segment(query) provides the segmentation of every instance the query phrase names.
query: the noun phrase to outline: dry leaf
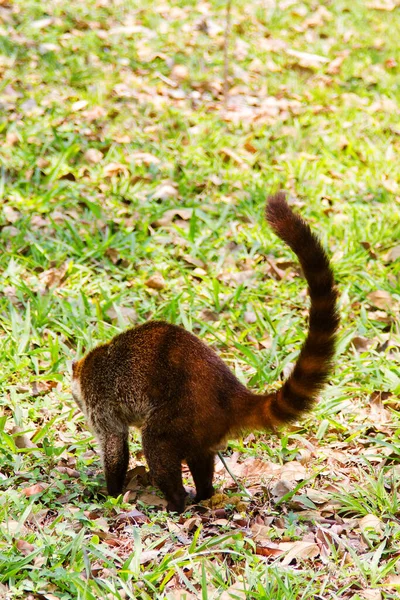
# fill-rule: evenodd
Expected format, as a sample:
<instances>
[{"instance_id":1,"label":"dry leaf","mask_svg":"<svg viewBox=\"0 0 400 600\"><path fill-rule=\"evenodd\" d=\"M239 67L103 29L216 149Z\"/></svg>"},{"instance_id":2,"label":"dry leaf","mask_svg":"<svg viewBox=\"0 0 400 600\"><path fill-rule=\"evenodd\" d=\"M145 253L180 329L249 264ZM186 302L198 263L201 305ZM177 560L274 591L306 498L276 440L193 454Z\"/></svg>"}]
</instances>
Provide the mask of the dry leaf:
<instances>
[{"instance_id":1,"label":"dry leaf","mask_svg":"<svg viewBox=\"0 0 400 600\"><path fill-rule=\"evenodd\" d=\"M373 514L368 514L362 518L359 522L359 526L363 534L368 538L368 533L369 531L375 534L379 539L383 539L383 523L378 517Z\"/></svg>"},{"instance_id":2,"label":"dry leaf","mask_svg":"<svg viewBox=\"0 0 400 600\"><path fill-rule=\"evenodd\" d=\"M174 65L171 71L171 78L179 82L187 79L189 75L189 73L188 69L185 65L181 64L177 64L175 65Z\"/></svg>"},{"instance_id":3,"label":"dry leaf","mask_svg":"<svg viewBox=\"0 0 400 600\"><path fill-rule=\"evenodd\" d=\"M367 296L370 303L380 309L389 309L393 307L394 301L390 293L386 291L382 290L375 290L377 291L370 292Z\"/></svg>"},{"instance_id":4,"label":"dry leaf","mask_svg":"<svg viewBox=\"0 0 400 600\"><path fill-rule=\"evenodd\" d=\"M225 162L229 160L231 160L237 164L239 166L244 167L242 166L247 166L242 158L234 151L229 148L222 148L218 151L222 156Z\"/></svg>"},{"instance_id":5,"label":"dry leaf","mask_svg":"<svg viewBox=\"0 0 400 600\"><path fill-rule=\"evenodd\" d=\"M161 290L165 288L166 284L166 282L162 275L158 273L152 275L145 283L146 286L153 289L157 290Z\"/></svg>"},{"instance_id":6,"label":"dry leaf","mask_svg":"<svg viewBox=\"0 0 400 600\"><path fill-rule=\"evenodd\" d=\"M90 148L85 152L84 157L86 161L92 164L96 164L100 162L103 158L103 153L99 150L94 148Z\"/></svg>"},{"instance_id":7,"label":"dry leaf","mask_svg":"<svg viewBox=\"0 0 400 600\"><path fill-rule=\"evenodd\" d=\"M29 554L35 550L35 546L32 544L24 540L16 540L15 544L16 544L17 549L25 556L29 555Z\"/></svg>"},{"instance_id":8,"label":"dry leaf","mask_svg":"<svg viewBox=\"0 0 400 600\"><path fill-rule=\"evenodd\" d=\"M38 483L34 485L29 487L24 488L21 490L22 494L28 497L32 496L36 494L39 494L46 490L48 486L45 485L41 483Z\"/></svg>"},{"instance_id":9,"label":"dry leaf","mask_svg":"<svg viewBox=\"0 0 400 600\"><path fill-rule=\"evenodd\" d=\"M135 163L139 164L143 164L146 166L151 166L149 165L154 164L156 165L160 163L160 159L150 153L146 152L137 151L132 153L128 156L128 159L133 159Z\"/></svg>"},{"instance_id":10,"label":"dry leaf","mask_svg":"<svg viewBox=\"0 0 400 600\"><path fill-rule=\"evenodd\" d=\"M6 220L10 223L15 223L20 217L20 213L9 205L5 205L3 208L4 215Z\"/></svg>"},{"instance_id":11,"label":"dry leaf","mask_svg":"<svg viewBox=\"0 0 400 600\"><path fill-rule=\"evenodd\" d=\"M11 432L14 436L15 445L19 448L37 448L37 445L31 441L27 434L22 433L23 429L17 426L14 426L11 431Z\"/></svg>"},{"instance_id":12,"label":"dry leaf","mask_svg":"<svg viewBox=\"0 0 400 600\"><path fill-rule=\"evenodd\" d=\"M364 352L368 351L373 342L369 339L361 336L356 336L352 338L351 342L352 344L358 352Z\"/></svg>"},{"instance_id":13,"label":"dry leaf","mask_svg":"<svg viewBox=\"0 0 400 600\"><path fill-rule=\"evenodd\" d=\"M394 262L396 260L400 258L400 245L396 246L389 251L386 257L386 261L390 262Z\"/></svg>"},{"instance_id":14,"label":"dry leaf","mask_svg":"<svg viewBox=\"0 0 400 600\"><path fill-rule=\"evenodd\" d=\"M106 115L106 112L104 108L100 106L95 106L83 112L82 115L88 122L91 122L96 120Z\"/></svg>"},{"instance_id":15,"label":"dry leaf","mask_svg":"<svg viewBox=\"0 0 400 600\"><path fill-rule=\"evenodd\" d=\"M157 187L152 194L152 198L160 200L166 200L172 198L178 198L178 191L173 183L169 182L164 182Z\"/></svg>"},{"instance_id":16,"label":"dry leaf","mask_svg":"<svg viewBox=\"0 0 400 600\"><path fill-rule=\"evenodd\" d=\"M394 0L379 0L375 2L368 3L367 7L372 9L391 12L392 11L396 9L399 5L398 1Z\"/></svg>"},{"instance_id":17,"label":"dry leaf","mask_svg":"<svg viewBox=\"0 0 400 600\"><path fill-rule=\"evenodd\" d=\"M284 479L291 481L300 481L306 479L306 469L302 464L297 461L292 461L284 464L280 472L280 476Z\"/></svg>"},{"instance_id":18,"label":"dry leaf","mask_svg":"<svg viewBox=\"0 0 400 600\"><path fill-rule=\"evenodd\" d=\"M40 282L44 285L47 290L51 288L58 287L65 277L71 262L67 261L57 268L51 268L40 273L38 278Z\"/></svg>"},{"instance_id":19,"label":"dry leaf","mask_svg":"<svg viewBox=\"0 0 400 600\"><path fill-rule=\"evenodd\" d=\"M287 555L282 559L281 564L284 565L288 565L295 559L311 559L316 558L320 553L319 545L313 542L301 541L297 541L295 542L282 542L278 545L281 550L288 551Z\"/></svg>"},{"instance_id":20,"label":"dry leaf","mask_svg":"<svg viewBox=\"0 0 400 600\"><path fill-rule=\"evenodd\" d=\"M71 111L74 112L80 111L88 105L88 101L84 100L74 102L71 106Z\"/></svg>"},{"instance_id":21,"label":"dry leaf","mask_svg":"<svg viewBox=\"0 0 400 600\"><path fill-rule=\"evenodd\" d=\"M289 55L294 57L298 59L298 64L305 68L319 68L322 64L329 63L329 58L319 55L306 52L303 52L291 49L287 49L286 51Z\"/></svg>"},{"instance_id":22,"label":"dry leaf","mask_svg":"<svg viewBox=\"0 0 400 600\"><path fill-rule=\"evenodd\" d=\"M368 600L382 600L382 594L380 590L378 589L365 589L361 591L360 590L359 594L363 599Z\"/></svg>"},{"instance_id":23,"label":"dry leaf","mask_svg":"<svg viewBox=\"0 0 400 600\"><path fill-rule=\"evenodd\" d=\"M121 163L117 162L112 162L107 165L103 168L104 177L111 177L122 174L126 177L129 173L127 166Z\"/></svg>"},{"instance_id":24,"label":"dry leaf","mask_svg":"<svg viewBox=\"0 0 400 600\"><path fill-rule=\"evenodd\" d=\"M123 317L121 318L134 324L137 320L137 314L134 308L122 306L114 305L108 309L106 313L109 318L113 320L118 319L118 317Z\"/></svg>"},{"instance_id":25,"label":"dry leaf","mask_svg":"<svg viewBox=\"0 0 400 600\"><path fill-rule=\"evenodd\" d=\"M144 513L136 509L131 510L126 512L121 512L117 515L116 520L118 522L126 522L136 524L148 523L150 520Z\"/></svg>"},{"instance_id":26,"label":"dry leaf","mask_svg":"<svg viewBox=\"0 0 400 600\"><path fill-rule=\"evenodd\" d=\"M165 226L171 224L176 216L185 221L189 220L193 213L193 209L189 208L184 208L180 209L171 209L166 211L161 218L153 222L152 225L154 227L160 227Z\"/></svg>"},{"instance_id":27,"label":"dry leaf","mask_svg":"<svg viewBox=\"0 0 400 600\"><path fill-rule=\"evenodd\" d=\"M148 492L141 494L139 498L141 502L142 502L147 505L152 506L159 506L165 508L167 505L167 501L163 498L160 497L155 494L147 493Z\"/></svg>"}]
</instances>

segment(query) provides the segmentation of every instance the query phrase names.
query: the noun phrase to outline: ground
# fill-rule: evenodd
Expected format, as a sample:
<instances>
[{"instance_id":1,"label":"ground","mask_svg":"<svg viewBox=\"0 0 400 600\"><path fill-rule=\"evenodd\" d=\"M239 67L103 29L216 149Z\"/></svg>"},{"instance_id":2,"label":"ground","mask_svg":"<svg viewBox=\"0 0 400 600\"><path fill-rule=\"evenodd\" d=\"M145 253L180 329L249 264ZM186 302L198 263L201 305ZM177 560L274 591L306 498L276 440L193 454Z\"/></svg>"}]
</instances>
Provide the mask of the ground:
<instances>
[{"instance_id":1,"label":"ground","mask_svg":"<svg viewBox=\"0 0 400 600\"><path fill-rule=\"evenodd\" d=\"M380 600L400 597L400 508L398 499L400 446L399 308L400 304L399 69L400 3L394 0L316 2L232 0L228 64L224 65L226 3L219 0L70 1L0 0L1 255L0 306L1 331L0 472L0 592L3 598L48 599L120 598L322 600ZM306 289L294 256L269 230L262 217L267 193L286 188L290 202L310 223L329 250L340 290L341 330L334 374L315 411L301 422L273 435L256 433L230 444L223 456L239 483L238 487L218 461L215 482L218 493L209 506L191 507L180 517L165 514L159 492L147 483L139 435L132 431L129 491L117 500L103 498L104 483L96 444L70 395L70 361L128 326L155 318L183 325L216 349L240 379L257 391L277 387L296 357L304 336L307 311ZM184 466L185 484L192 485Z\"/></svg>"}]
</instances>

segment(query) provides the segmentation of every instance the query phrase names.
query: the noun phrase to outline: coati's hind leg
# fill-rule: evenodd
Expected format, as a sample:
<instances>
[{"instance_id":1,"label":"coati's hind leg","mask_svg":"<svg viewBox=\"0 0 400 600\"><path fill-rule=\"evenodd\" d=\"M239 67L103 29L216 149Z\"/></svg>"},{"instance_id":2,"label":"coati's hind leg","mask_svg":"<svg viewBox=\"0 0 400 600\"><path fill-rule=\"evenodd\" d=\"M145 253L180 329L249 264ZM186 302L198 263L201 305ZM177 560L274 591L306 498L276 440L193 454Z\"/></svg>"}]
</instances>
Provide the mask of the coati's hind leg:
<instances>
[{"instance_id":1,"label":"coati's hind leg","mask_svg":"<svg viewBox=\"0 0 400 600\"><path fill-rule=\"evenodd\" d=\"M153 481L163 493L168 503L167 508L168 511L183 513L185 506L185 500L187 493L183 487L181 469L181 458L173 442L168 437L167 432L161 433L154 431L149 427L145 427L142 431L142 443L143 449Z\"/></svg>"},{"instance_id":2,"label":"coati's hind leg","mask_svg":"<svg viewBox=\"0 0 400 600\"><path fill-rule=\"evenodd\" d=\"M200 453L187 458L187 463L192 474L196 489L196 496L194 500L196 503L206 499L211 498L214 493L214 489L212 484L214 471L214 454L212 453L202 454Z\"/></svg>"},{"instance_id":3,"label":"coati's hind leg","mask_svg":"<svg viewBox=\"0 0 400 600\"><path fill-rule=\"evenodd\" d=\"M124 431L113 432L107 431L98 435L101 448L103 466L107 485L108 494L112 496L117 496L122 493L129 460L128 428Z\"/></svg>"}]
</instances>

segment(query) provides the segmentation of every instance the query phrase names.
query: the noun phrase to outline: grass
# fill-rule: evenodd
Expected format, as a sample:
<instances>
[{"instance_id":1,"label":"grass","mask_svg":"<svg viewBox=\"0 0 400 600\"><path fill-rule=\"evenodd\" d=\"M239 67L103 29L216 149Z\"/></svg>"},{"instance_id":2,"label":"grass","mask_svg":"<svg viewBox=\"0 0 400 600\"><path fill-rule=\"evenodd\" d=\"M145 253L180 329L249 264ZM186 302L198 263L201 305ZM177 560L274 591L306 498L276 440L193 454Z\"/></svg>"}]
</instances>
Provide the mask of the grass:
<instances>
[{"instance_id":1,"label":"grass","mask_svg":"<svg viewBox=\"0 0 400 600\"><path fill-rule=\"evenodd\" d=\"M400 582L398 554L400 527L398 511L400 426L399 327L400 261L394 252L400 240L398 33L400 9L380 10L358 0L331 2L233 3L228 111L224 111L222 97L224 2L208 2L48 2L17 0L0 3L0 190L1 196L0 371L0 596L36 599L148 598L191 599L396 599ZM290 251L276 240L263 221L265 196L279 187L284 188L330 250L339 286L342 321L336 371L314 414L279 435L256 434L230 444L226 460L255 468L257 481L240 476L254 500L238 508L229 476L218 470L216 484L227 496L218 509L189 510L181 519L156 510L156 491L142 486L131 491L131 501L105 499L97 446L69 396L69 360L132 324L155 318L181 324L215 347L240 379L260 391L277 384L296 356L304 335L305 289ZM279 495L276 484L287 479L290 465L306 472ZM138 434L131 432L132 465L143 464ZM154 273L164 276L166 287L156 291L145 284ZM375 527L363 529L363 517L375 515ZM275 478L262 478L268 464L276 465ZM135 507L141 515L139 525L127 515Z\"/></svg>"}]
</instances>

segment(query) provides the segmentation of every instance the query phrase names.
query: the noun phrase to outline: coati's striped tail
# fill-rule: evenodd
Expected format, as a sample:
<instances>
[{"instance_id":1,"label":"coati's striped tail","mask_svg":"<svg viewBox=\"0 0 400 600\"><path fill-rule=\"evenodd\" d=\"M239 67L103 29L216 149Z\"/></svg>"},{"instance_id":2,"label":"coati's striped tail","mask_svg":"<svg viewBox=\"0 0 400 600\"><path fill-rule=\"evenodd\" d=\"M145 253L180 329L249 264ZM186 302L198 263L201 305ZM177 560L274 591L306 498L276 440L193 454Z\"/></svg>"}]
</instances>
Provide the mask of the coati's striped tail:
<instances>
[{"instance_id":1,"label":"coati's striped tail","mask_svg":"<svg viewBox=\"0 0 400 600\"><path fill-rule=\"evenodd\" d=\"M271 402L270 409L273 418L282 423L296 419L300 414L310 409L330 374L335 350L336 333L339 325L339 317L336 306L337 294L333 275L327 255L318 238L303 219L292 211L287 203L283 191L268 198L266 209L266 218L275 233L291 248L298 258L308 284L308 290L311 302L309 317L308 334L293 371Z\"/></svg>"}]
</instances>

